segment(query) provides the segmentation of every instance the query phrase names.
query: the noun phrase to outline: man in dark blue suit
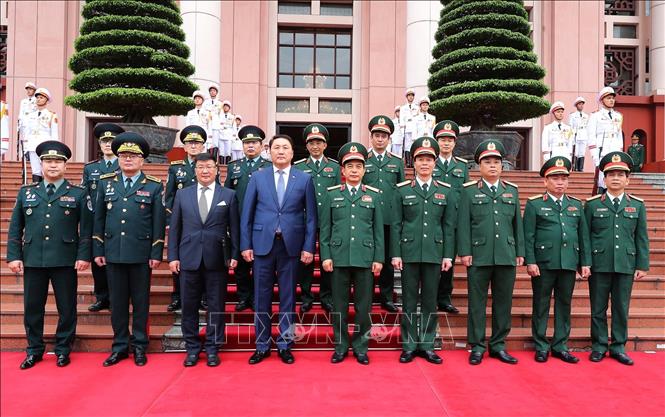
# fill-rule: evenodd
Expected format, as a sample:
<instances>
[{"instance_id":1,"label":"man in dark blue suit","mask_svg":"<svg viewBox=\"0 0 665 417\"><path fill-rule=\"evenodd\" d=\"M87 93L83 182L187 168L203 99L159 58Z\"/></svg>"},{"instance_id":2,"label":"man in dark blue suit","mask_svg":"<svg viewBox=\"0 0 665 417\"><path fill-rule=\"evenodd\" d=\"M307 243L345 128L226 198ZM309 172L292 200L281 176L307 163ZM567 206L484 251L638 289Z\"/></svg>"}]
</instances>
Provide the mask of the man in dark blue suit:
<instances>
[{"instance_id":1,"label":"man in dark blue suit","mask_svg":"<svg viewBox=\"0 0 665 417\"><path fill-rule=\"evenodd\" d=\"M295 331L294 316L298 261L308 264L312 262L315 246L317 219L317 210L314 186L310 175L292 168L293 150L293 141L288 135L276 135L270 141L269 146L273 167L259 171L252 176L244 198L241 220L241 247L243 259L248 262L254 261L256 350L249 360L250 365L258 363L270 355L271 317L271 305L274 279L276 274L279 290L279 336L276 342L279 355L283 362L289 364L295 361L290 349Z\"/></svg>"},{"instance_id":2,"label":"man in dark blue suit","mask_svg":"<svg viewBox=\"0 0 665 417\"><path fill-rule=\"evenodd\" d=\"M182 189L176 195L171 215L168 250L169 267L173 273L179 273L181 282L182 322L182 330L185 341L187 354L183 365L187 367L196 365L202 348L199 336L199 301L204 288L207 295L208 305L208 313L205 348L208 366L217 366L220 362L218 351L224 339L225 322L224 318L226 289L229 267L236 268L239 257L239 216L238 201L233 190L223 187L216 183L217 167L214 159L209 153L200 153L195 158L195 169L198 185Z\"/></svg>"}]
</instances>

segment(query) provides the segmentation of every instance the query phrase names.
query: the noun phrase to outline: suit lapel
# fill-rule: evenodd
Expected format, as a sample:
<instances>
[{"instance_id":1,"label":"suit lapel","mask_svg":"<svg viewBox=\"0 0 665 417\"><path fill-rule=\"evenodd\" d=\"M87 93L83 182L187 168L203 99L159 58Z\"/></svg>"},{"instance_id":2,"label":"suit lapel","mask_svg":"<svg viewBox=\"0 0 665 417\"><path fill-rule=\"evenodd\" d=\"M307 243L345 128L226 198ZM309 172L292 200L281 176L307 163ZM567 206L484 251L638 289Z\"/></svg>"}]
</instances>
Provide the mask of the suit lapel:
<instances>
[{"instance_id":1,"label":"suit lapel","mask_svg":"<svg viewBox=\"0 0 665 417\"><path fill-rule=\"evenodd\" d=\"M616 213L616 211L614 208L614 206L610 198L609 198L606 193L601 199L604 205L610 209L611 211Z\"/></svg>"},{"instance_id":2,"label":"suit lapel","mask_svg":"<svg viewBox=\"0 0 665 417\"><path fill-rule=\"evenodd\" d=\"M266 175L268 179L270 182L268 187L274 200L275 204L279 207L279 200L278 200L276 187L275 180L275 173L274 166L271 170L266 170Z\"/></svg>"},{"instance_id":3,"label":"suit lapel","mask_svg":"<svg viewBox=\"0 0 665 417\"><path fill-rule=\"evenodd\" d=\"M208 215L204 224L209 222L212 217L211 215L213 211L222 200L222 187L217 184L215 186L215 191L212 198L213 199L211 204L210 209L208 212Z\"/></svg>"},{"instance_id":4,"label":"suit lapel","mask_svg":"<svg viewBox=\"0 0 665 417\"><path fill-rule=\"evenodd\" d=\"M290 171L289 175L290 177L287 184L282 205L286 202L290 192L294 186L294 185L296 178L296 173L294 168L291 168Z\"/></svg>"},{"instance_id":5,"label":"suit lapel","mask_svg":"<svg viewBox=\"0 0 665 417\"><path fill-rule=\"evenodd\" d=\"M48 196L46 193L46 188L45 190L46 184L42 181L38 186L34 188L35 193L41 198L45 201L49 202Z\"/></svg>"}]
</instances>

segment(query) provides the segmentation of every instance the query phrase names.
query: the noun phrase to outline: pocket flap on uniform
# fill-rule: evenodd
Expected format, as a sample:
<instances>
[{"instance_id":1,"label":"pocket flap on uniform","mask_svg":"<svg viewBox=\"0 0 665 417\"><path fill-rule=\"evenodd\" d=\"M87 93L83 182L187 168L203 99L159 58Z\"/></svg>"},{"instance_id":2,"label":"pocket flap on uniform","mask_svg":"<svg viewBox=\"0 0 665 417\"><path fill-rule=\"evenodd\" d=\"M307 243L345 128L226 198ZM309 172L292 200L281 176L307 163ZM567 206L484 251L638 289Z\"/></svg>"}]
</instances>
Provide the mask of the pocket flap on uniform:
<instances>
[{"instance_id":1,"label":"pocket flap on uniform","mask_svg":"<svg viewBox=\"0 0 665 417\"><path fill-rule=\"evenodd\" d=\"M480 246L485 244L486 242L486 238L482 236L474 239L473 238L472 245L475 246Z\"/></svg>"},{"instance_id":2,"label":"pocket flap on uniform","mask_svg":"<svg viewBox=\"0 0 665 417\"><path fill-rule=\"evenodd\" d=\"M137 196L139 195L135 196L135 201L144 204L151 204L151 198L148 196Z\"/></svg>"},{"instance_id":3,"label":"pocket flap on uniform","mask_svg":"<svg viewBox=\"0 0 665 417\"><path fill-rule=\"evenodd\" d=\"M363 241L363 245L371 248L372 247L374 246L374 242L372 240L366 239L364 240Z\"/></svg>"},{"instance_id":4,"label":"pocket flap on uniform","mask_svg":"<svg viewBox=\"0 0 665 417\"><path fill-rule=\"evenodd\" d=\"M630 212L624 211L623 214L623 216L627 218L631 218L633 219L638 218L638 213L636 212Z\"/></svg>"},{"instance_id":5,"label":"pocket flap on uniform","mask_svg":"<svg viewBox=\"0 0 665 417\"><path fill-rule=\"evenodd\" d=\"M71 208L75 208L77 205L76 201L67 201L59 200L58 204L59 204L60 207Z\"/></svg>"},{"instance_id":6,"label":"pocket flap on uniform","mask_svg":"<svg viewBox=\"0 0 665 417\"><path fill-rule=\"evenodd\" d=\"M73 243L77 240L73 237L71 237L63 236L62 240L66 243Z\"/></svg>"},{"instance_id":7,"label":"pocket flap on uniform","mask_svg":"<svg viewBox=\"0 0 665 417\"><path fill-rule=\"evenodd\" d=\"M24 245L25 244L27 244L31 243L32 239L32 237L30 236L25 236L23 240Z\"/></svg>"},{"instance_id":8,"label":"pocket flap on uniform","mask_svg":"<svg viewBox=\"0 0 665 417\"><path fill-rule=\"evenodd\" d=\"M594 248L593 251L594 254L599 253L603 253L605 252L605 248L603 247L596 247L598 248Z\"/></svg>"},{"instance_id":9,"label":"pocket flap on uniform","mask_svg":"<svg viewBox=\"0 0 665 417\"><path fill-rule=\"evenodd\" d=\"M515 245L515 238L511 236L508 236L507 239L508 244L513 245Z\"/></svg>"},{"instance_id":10,"label":"pocket flap on uniform","mask_svg":"<svg viewBox=\"0 0 665 417\"><path fill-rule=\"evenodd\" d=\"M636 249L633 247L627 247L626 250L627 254L632 255L636 255Z\"/></svg>"},{"instance_id":11,"label":"pocket flap on uniform","mask_svg":"<svg viewBox=\"0 0 665 417\"><path fill-rule=\"evenodd\" d=\"M115 194L105 194L104 199L104 201L113 201L117 200L119 196L118 195L118 194L113 193Z\"/></svg>"},{"instance_id":12,"label":"pocket flap on uniform","mask_svg":"<svg viewBox=\"0 0 665 417\"><path fill-rule=\"evenodd\" d=\"M39 205L39 200L37 199L33 199L35 200L28 201L24 201L22 205L24 206L22 207L35 207Z\"/></svg>"},{"instance_id":13,"label":"pocket flap on uniform","mask_svg":"<svg viewBox=\"0 0 665 417\"><path fill-rule=\"evenodd\" d=\"M341 246L342 240L339 238L333 238L335 239L331 239L331 241L330 245L333 246Z\"/></svg>"},{"instance_id":14,"label":"pocket flap on uniform","mask_svg":"<svg viewBox=\"0 0 665 417\"><path fill-rule=\"evenodd\" d=\"M607 212L599 212L597 211L593 213L593 217L596 218L604 218L609 217L609 213Z\"/></svg>"},{"instance_id":15,"label":"pocket flap on uniform","mask_svg":"<svg viewBox=\"0 0 665 417\"><path fill-rule=\"evenodd\" d=\"M545 242L539 242L535 244L535 248L541 250L552 248L552 242L547 241Z\"/></svg>"},{"instance_id":16,"label":"pocket flap on uniform","mask_svg":"<svg viewBox=\"0 0 665 417\"><path fill-rule=\"evenodd\" d=\"M151 239L151 235L147 233L142 233L137 235L137 238L143 240Z\"/></svg>"},{"instance_id":17,"label":"pocket flap on uniform","mask_svg":"<svg viewBox=\"0 0 665 417\"><path fill-rule=\"evenodd\" d=\"M406 242L413 241L414 240L414 236L411 234L402 234L401 240L402 242Z\"/></svg>"}]
</instances>

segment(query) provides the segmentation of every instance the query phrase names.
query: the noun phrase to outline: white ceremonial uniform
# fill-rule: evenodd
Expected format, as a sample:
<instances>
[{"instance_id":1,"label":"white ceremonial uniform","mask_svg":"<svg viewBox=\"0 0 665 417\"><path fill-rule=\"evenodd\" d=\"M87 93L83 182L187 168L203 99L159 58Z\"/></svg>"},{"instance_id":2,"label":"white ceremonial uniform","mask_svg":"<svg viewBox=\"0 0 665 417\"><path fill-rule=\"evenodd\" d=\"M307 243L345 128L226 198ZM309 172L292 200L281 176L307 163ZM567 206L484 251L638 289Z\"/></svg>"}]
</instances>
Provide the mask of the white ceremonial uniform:
<instances>
[{"instance_id":1,"label":"white ceremonial uniform","mask_svg":"<svg viewBox=\"0 0 665 417\"><path fill-rule=\"evenodd\" d=\"M389 151L397 155L401 158L403 155L403 144L404 138L403 129L400 128L400 119L396 117L396 118L392 119L393 124L395 128L393 133L391 136L391 140L390 147Z\"/></svg>"},{"instance_id":2,"label":"white ceremonial uniform","mask_svg":"<svg viewBox=\"0 0 665 417\"><path fill-rule=\"evenodd\" d=\"M41 162L35 151L37 146L43 142L49 140L59 140L58 127L58 118L56 114L45 108L41 110L38 109L28 115L26 122L26 137L23 143L24 150L28 155L30 159L32 174L41 176L42 172L41 167Z\"/></svg>"},{"instance_id":3,"label":"white ceremonial uniform","mask_svg":"<svg viewBox=\"0 0 665 417\"><path fill-rule=\"evenodd\" d=\"M218 143L219 153L220 156L231 156L231 147L234 134L234 126L235 115L230 112L221 112L219 116L220 124L221 129Z\"/></svg>"},{"instance_id":4,"label":"white ceremonial uniform","mask_svg":"<svg viewBox=\"0 0 665 417\"><path fill-rule=\"evenodd\" d=\"M233 138L231 148L232 160L236 160L241 159L244 155L242 141L239 139L238 134L239 130L243 127L242 122L239 126L234 123L233 126Z\"/></svg>"},{"instance_id":5,"label":"white ceremonial uniform","mask_svg":"<svg viewBox=\"0 0 665 417\"><path fill-rule=\"evenodd\" d=\"M201 108L196 108L189 110L186 116L186 121L185 126L195 125L200 127L204 129L209 137L210 133L209 127L211 115L208 110L207 111L202 105Z\"/></svg>"},{"instance_id":6,"label":"white ceremonial uniform","mask_svg":"<svg viewBox=\"0 0 665 417\"><path fill-rule=\"evenodd\" d=\"M580 111L576 111L569 114L569 124L573 132L573 136L575 139L575 157L579 158L585 156L587 144L587 127L589 119L589 114Z\"/></svg>"},{"instance_id":7,"label":"white ceremonial uniform","mask_svg":"<svg viewBox=\"0 0 665 417\"><path fill-rule=\"evenodd\" d=\"M611 152L618 151L623 151L623 146L624 142L622 130L623 118L622 114L612 109L602 108L591 114L587 127L587 145L592 157L593 163L597 167L602 157ZM605 188L604 175L600 171L598 181L598 186Z\"/></svg>"},{"instance_id":8,"label":"white ceremonial uniform","mask_svg":"<svg viewBox=\"0 0 665 417\"><path fill-rule=\"evenodd\" d=\"M26 126L27 120L29 116L32 112L37 110L36 101L35 95L31 97L27 97L21 100L20 105L18 116L18 129L20 137L25 140L27 136Z\"/></svg>"},{"instance_id":9,"label":"white ceremonial uniform","mask_svg":"<svg viewBox=\"0 0 665 417\"><path fill-rule=\"evenodd\" d=\"M8 108L6 103L2 100L0 110L0 156L4 155L9 149L9 121ZM1 163L1 157L0 160Z\"/></svg>"},{"instance_id":10,"label":"white ceremonial uniform","mask_svg":"<svg viewBox=\"0 0 665 417\"><path fill-rule=\"evenodd\" d=\"M214 99L208 98L203 102L203 108L209 112L210 116L209 129L212 134L208 135L208 139L206 143L206 149L217 147L220 139L221 133L220 113L222 113L222 101L218 99Z\"/></svg>"},{"instance_id":11,"label":"white ceremonial uniform","mask_svg":"<svg viewBox=\"0 0 665 417\"><path fill-rule=\"evenodd\" d=\"M419 112L415 117L415 126L416 126L413 138L414 140L424 136L433 137L433 129L436 124L436 120L435 116L428 113Z\"/></svg>"},{"instance_id":12,"label":"white ceremonial uniform","mask_svg":"<svg viewBox=\"0 0 665 417\"><path fill-rule=\"evenodd\" d=\"M419 106L414 103L403 104L400 110L400 122L399 126L403 129L404 137L403 150L407 151L409 150L414 139L415 131L416 128L415 123L415 117L419 112Z\"/></svg>"},{"instance_id":13,"label":"white ceremonial uniform","mask_svg":"<svg viewBox=\"0 0 665 417\"><path fill-rule=\"evenodd\" d=\"M557 156L562 156L567 158L572 161L573 133L571 127L562 122L554 121L544 127L541 139L541 149L544 154L544 160Z\"/></svg>"}]
</instances>

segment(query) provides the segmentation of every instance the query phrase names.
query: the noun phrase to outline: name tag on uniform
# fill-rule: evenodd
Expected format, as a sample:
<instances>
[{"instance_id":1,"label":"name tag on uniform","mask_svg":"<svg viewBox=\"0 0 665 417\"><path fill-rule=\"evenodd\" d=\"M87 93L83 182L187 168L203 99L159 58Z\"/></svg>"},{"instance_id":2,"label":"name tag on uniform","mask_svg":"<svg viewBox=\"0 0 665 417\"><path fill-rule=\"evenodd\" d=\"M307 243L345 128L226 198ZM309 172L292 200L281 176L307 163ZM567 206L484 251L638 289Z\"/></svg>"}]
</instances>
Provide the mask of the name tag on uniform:
<instances>
[{"instance_id":1,"label":"name tag on uniform","mask_svg":"<svg viewBox=\"0 0 665 417\"><path fill-rule=\"evenodd\" d=\"M596 211L599 212L604 212L608 211L608 208L597 208Z\"/></svg>"},{"instance_id":2,"label":"name tag on uniform","mask_svg":"<svg viewBox=\"0 0 665 417\"><path fill-rule=\"evenodd\" d=\"M624 211L626 212L630 212L632 213L636 212L636 208L634 207L625 207Z\"/></svg>"},{"instance_id":3,"label":"name tag on uniform","mask_svg":"<svg viewBox=\"0 0 665 417\"><path fill-rule=\"evenodd\" d=\"M541 207L541 211L550 211L553 209L546 207Z\"/></svg>"},{"instance_id":4,"label":"name tag on uniform","mask_svg":"<svg viewBox=\"0 0 665 417\"><path fill-rule=\"evenodd\" d=\"M342 201L345 199L342 197L336 197L338 198L334 198L333 201Z\"/></svg>"},{"instance_id":5,"label":"name tag on uniform","mask_svg":"<svg viewBox=\"0 0 665 417\"><path fill-rule=\"evenodd\" d=\"M396 165L392 164L388 164L387 167L388 168L396 168Z\"/></svg>"},{"instance_id":6,"label":"name tag on uniform","mask_svg":"<svg viewBox=\"0 0 665 417\"><path fill-rule=\"evenodd\" d=\"M304 170L302 171L306 173L310 173L313 171L310 169L306 169L308 170Z\"/></svg>"},{"instance_id":7,"label":"name tag on uniform","mask_svg":"<svg viewBox=\"0 0 665 417\"><path fill-rule=\"evenodd\" d=\"M487 196L484 194L477 194L473 197L478 198L484 198Z\"/></svg>"},{"instance_id":8,"label":"name tag on uniform","mask_svg":"<svg viewBox=\"0 0 665 417\"><path fill-rule=\"evenodd\" d=\"M407 199L411 199L416 198L416 195L408 195L403 198Z\"/></svg>"},{"instance_id":9,"label":"name tag on uniform","mask_svg":"<svg viewBox=\"0 0 665 417\"><path fill-rule=\"evenodd\" d=\"M60 199L60 201L69 202L74 202L76 201L75 197L67 196L61 196Z\"/></svg>"},{"instance_id":10,"label":"name tag on uniform","mask_svg":"<svg viewBox=\"0 0 665 417\"><path fill-rule=\"evenodd\" d=\"M149 197L150 196L150 192L148 191L137 190L136 195L137 193L137 196Z\"/></svg>"},{"instance_id":11,"label":"name tag on uniform","mask_svg":"<svg viewBox=\"0 0 665 417\"><path fill-rule=\"evenodd\" d=\"M366 168L374 166L371 164L366 164L365 166Z\"/></svg>"},{"instance_id":12,"label":"name tag on uniform","mask_svg":"<svg viewBox=\"0 0 665 417\"><path fill-rule=\"evenodd\" d=\"M361 199L362 202L372 202L372 197L369 195L363 195Z\"/></svg>"}]
</instances>

